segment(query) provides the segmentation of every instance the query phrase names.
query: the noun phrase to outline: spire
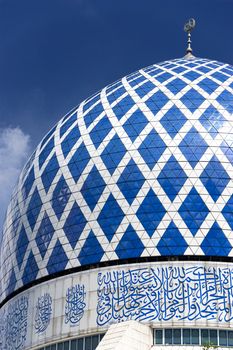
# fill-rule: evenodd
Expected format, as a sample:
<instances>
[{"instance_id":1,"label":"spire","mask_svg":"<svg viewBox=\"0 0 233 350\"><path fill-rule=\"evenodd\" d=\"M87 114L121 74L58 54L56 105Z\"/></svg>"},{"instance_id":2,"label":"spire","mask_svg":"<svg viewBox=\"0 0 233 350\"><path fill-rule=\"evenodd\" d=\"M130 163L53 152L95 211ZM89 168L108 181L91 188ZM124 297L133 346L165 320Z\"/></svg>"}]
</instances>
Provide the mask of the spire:
<instances>
[{"instance_id":1,"label":"spire","mask_svg":"<svg viewBox=\"0 0 233 350\"><path fill-rule=\"evenodd\" d=\"M192 51L193 51L191 47L191 31L194 29L195 25L195 19L191 18L185 23L184 27L184 31L188 34L188 38L187 42L188 46L187 46L185 58L190 59L191 59L195 56L192 55Z\"/></svg>"}]
</instances>

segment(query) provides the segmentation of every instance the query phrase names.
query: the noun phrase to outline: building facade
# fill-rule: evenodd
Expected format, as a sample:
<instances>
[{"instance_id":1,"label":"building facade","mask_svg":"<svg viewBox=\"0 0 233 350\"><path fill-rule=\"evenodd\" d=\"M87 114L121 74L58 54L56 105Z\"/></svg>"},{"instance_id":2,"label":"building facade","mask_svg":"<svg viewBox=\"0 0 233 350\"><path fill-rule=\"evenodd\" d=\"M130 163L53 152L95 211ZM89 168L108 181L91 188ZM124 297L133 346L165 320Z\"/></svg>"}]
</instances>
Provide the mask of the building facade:
<instances>
[{"instance_id":1,"label":"building facade","mask_svg":"<svg viewBox=\"0 0 233 350\"><path fill-rule=\"evenodd\" d=\"M108 86L82 103L59 121L40 143L22 171L8 209L1 245L0 277L0 350L26 350L30 349L67 350L116 349L124 343L127 349L142 349L161 348L165 345L202 347L206 346L233 347L233 213L233 67L228 64L189 55L183 58L163 62L137 71Z\"/></svg>"}]
</instances>

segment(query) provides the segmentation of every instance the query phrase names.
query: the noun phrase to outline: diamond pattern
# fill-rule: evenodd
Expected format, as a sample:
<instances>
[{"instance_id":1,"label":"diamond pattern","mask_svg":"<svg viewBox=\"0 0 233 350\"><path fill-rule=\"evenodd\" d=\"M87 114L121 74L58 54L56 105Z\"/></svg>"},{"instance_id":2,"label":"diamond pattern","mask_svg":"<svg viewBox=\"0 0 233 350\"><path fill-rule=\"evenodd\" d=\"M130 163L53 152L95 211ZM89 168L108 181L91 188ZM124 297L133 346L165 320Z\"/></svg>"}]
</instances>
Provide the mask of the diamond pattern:
<instances>
[{"instance_id":1,"label":"diamond pattern","mask_svg":"<svg viewBox=\"0 0 233 350\"><path fill-rule=\"evenodd\" d=\"M161 255L166 255L170 256L175 255L183 255L187 247L187 243L174 223L175 222L171 222L159 242L157 246L157 248L159 251Z\"/></svg>"},{"instance_id":2,"label":"diamond pattern","mask_svg":"<svg viewBox=\"0 0 233 350\"><path fill-rule=\"evenodd\" d=\"M175 106L172 107L172 108L168 110L168 111L163 117L160 122L166 130L171 137L177 136L176 135L183 126L187 120L187 119L181 111L180 109L179 109Z\"/></svg>"},{"instance_id":3,"label":"diamond pattern","mask_svg":"<svg viewBox=\"0 0 233 350\"><path fill-rule=\"evenodd\" d=\"M116 252L119 258L121 259L125 259L132 258L140 256L144 249L144 246L137 234L131 225L129 225L123 236L120 241L116 248Z\"/></svg>"},{"instance_id":4,"label":"diamond pattern","mask_svg":"<svg viewBox=\"0 0 233 350\"><path fill-rule=\"evenodd\" d=\"M149 167L152 170L154 166L157 162L166 148L166 145L158 134L157 134L153 129L143 141L138 149L145 162Z\"/></svg>"},{"instance_id":5,"label":"diamond pattern","mask_svg":"<svg viewBox=\"0 0 233 350\"><path fill-rule=\"evenodd\" d=\"M25 230L23 225L20 231L18 240L16 250L16 258L18 265L18 266L20 270L28 245L29 241Z\"/></svg>"},{"instance_id":6,"label":"diamond pattern","mask_svg":"<svg viewBox=\"0 0 233 350\"><path fill-rule=\"evenodd\" d=\"M208 214L209 210L195 188L193 187L187 197L186 197L179 210L179 212L185 223L192 233L195 237L195 235Z\"/></svg>"},{"instance_id":7,"label":"diamond pattern","mask_svg":"<svg viewBox=\"0 0 233 350\"><path fill-rule=\"evenodd\" d=\"M222 256L223 254L227 256L231 250L232 248L228 240L222 230L219 226L217 222L215 222L211 228L203 241L201 245L202 250L203 250L205 255L212 256Z\"/></svg>"},{"instance_id":8,"label":"diamond pattern","mask_svg":"<svg viewBox=\"0 0 233 350\"><path fill-rule=\"evenodd\" d=\"M113 196L114 195L110 194L100 214L97 219L99 224L106 236L109 241L110 242L121 222L124 216L124 214L116 200Z\"/></svg>"},{"instance_id":9,"label":"diamond pattern","mask_svg":"<svg viewBox=\"0 0 233 350\"><path fill-rule=\"evenodd\" d=\"M166 212L162 204L158 198L155 194L151 188L148 193L139 208L137 212L137 216L142 224L149 235L151 237L156 229L160 223Z\"/></svg>"},{"instance_id":10,"label":"diamond pattern","mask_svg":"<svg viewBox=\"0 0 233 350\"><path fill-rule=\"evenodd\" d=\"M184 184L187 178L187 176L183 170L182 169L180 165L174 157L175 156L171 156L169 160L167 162L165 166L158 176L158 180L161 186L166 193L172 202L173 201L177 195Z\"/></svg>"},{"instance_id":11,"label":"diamond pattern","mask_svg":"<svg viewBox=\"0 0 233 350\"><path fill-rule=\"evenodd\" d=\"M61 215L62 215L65 208L69 200L71 193L71 192L63 176L61 176L53 192L52 201L52 206L55 213L58 219L60 219Z\"/></svg>"},{"instance_id":12,"label":"diamond pattern","mask_svg":"<svg viewBox=\"0 0 233 350\"><path fill-rule=\"evenodd\" d=\"M66 267L68 260L67 256L59 240L58 239L51 253L47 266L48 273L51 274L61 271Z\"/></svg>"},{"instance_id":13,"label":"diamond pattern","mask_svg":"<svg viewBox=\"0 0 233 350\"><path fill-rule=\"evenodd\" d=\"M27 212L27 216L31 229L33 230L39 214L42 206L42 203L41 198L37 189L37 187L34 191L34 192L29 203Z\"/></svg>"},{"instance_id":14,"label":"diamond pattern","mask_svg":"<svg viewBox=\"0 0 233 350\"><path fill-rule=\"evenodd\" d=\"M143 184L145 180L145 179L141 172L134 161L134 160L131 159L125 168L120 177L117 183L126 200L127 200L129 204L133 204L132 203L139 191Z\"/></svg>"},{"instance_id":15,"label":"diamond pattern","mask_svg":"<svg viewBox=\"0 0 233 350\"><path fill-rule=\"evenodd\" d=\"M194 127L186 134L186 135L180 144L179 147L182 152L193 168L194 168L201 158L207 149L208 147L206 143L202 137Z\"/></svg>"},{"instance_id":16,"label":"diamond pattern","mask_svg":"<svg viewBox=\"0 0 233 350\"><path fill-rule=\"evenodd\" d=\"M91 231L88 236L82 248L78 257L81 264L82 265L89 264L93 264L98 262L101 261L102 255L103 257L104 252L102 248L94 234L93 231Z\"/></svg>"},{"instance_id":17,"label":"diamond pattern","mask_svg":"<svg viewBox=\"0 0 233 350\"><path fill-rule=\"evenodd\" d=\"M76 203L74 203L72 209L71 209L67 219L65 222L63 229L65 233L65 234L69 241L73 249L74 249L81 234L85 226L87 221L85 217L79 207Z\"/></svg>"},{"instance_id":18,"label":"diamond pattern","mask_svg":"<svg viewBox=\"0 0 233 350\"><path fill-rule=\"evenodd\" d=\"M217 158L217 157L213 156L212 158L201 175L201 180L209 193L215 202L218 199L222 192L225 188L230 180L229 176Z\"/></svg>"},{"instance_id":19,"label":"diamond pattern","mask_svg":"<svg viewBox=\"0 0 233 350\"><path fill-rule=\"evenodd\" d=\"M101 157L106 167L112 175L118 166L120 162L124 156L126 152L126 149L124 145L120 139L118 135L114 135L114 136L108 144L106 148L104 150L101 155Z\"/></svg>"},{"instance_id":20,"label":"diamond pattern","mask_svg":"<svg viewBox=\"0 0 233 350\"><path fill-rule=\"evenodd\" d=\"M1 249L0 284L0 302L19 286L23 286L37 278L60 272L74 264L68 260L75 257L81 265L97 264L102 260L138 258L151 255L166 256L192 254L202 251L206 255L229 256L232 248L230 239L233 227L232 206L233 125L230 116L233 112L233 68L214 61L203 59L187 60L183 58L150 66L114 83L87 100L64 117L44 138L25 167L20 177L9 208L2 241L15 248L10 259L5 245Z\"/></svg>"},{"instance_id":21,"label":"diamond pattern","mask_svg":"<svg viewBox=\"0 0 233 350\"><path fill-rule=\"evenodd\" d=\"M49 245L54 233L54 229L49 218L47 214L45 213L42 221L37 233L36 238L36 243L43 259L47 251Z\"/></svg>"}]
</instances>

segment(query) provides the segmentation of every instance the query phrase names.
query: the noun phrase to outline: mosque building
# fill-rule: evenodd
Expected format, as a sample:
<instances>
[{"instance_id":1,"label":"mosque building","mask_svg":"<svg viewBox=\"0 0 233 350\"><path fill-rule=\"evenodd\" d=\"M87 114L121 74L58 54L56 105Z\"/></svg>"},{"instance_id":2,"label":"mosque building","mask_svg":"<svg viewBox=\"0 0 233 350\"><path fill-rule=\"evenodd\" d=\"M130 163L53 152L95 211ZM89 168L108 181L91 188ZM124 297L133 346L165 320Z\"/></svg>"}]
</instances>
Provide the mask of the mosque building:
<instances>
[{"instance_id":1,"label":"mosque building","mask_svg":"<svg viewBox=\"0 0 233 350\"><path fill-rule=\"evenodd\" d=\"M233 66L210 59L197 58L192 53L190 36L195 23L192 19L184 26L189 38L186 56L146 67L124 77L84 101L59 121L42 140L22 171L8 208L0 250L0 350L162 350L167 346L173 350L233 347L233 119Z\"/></svg>"}]
</instances>

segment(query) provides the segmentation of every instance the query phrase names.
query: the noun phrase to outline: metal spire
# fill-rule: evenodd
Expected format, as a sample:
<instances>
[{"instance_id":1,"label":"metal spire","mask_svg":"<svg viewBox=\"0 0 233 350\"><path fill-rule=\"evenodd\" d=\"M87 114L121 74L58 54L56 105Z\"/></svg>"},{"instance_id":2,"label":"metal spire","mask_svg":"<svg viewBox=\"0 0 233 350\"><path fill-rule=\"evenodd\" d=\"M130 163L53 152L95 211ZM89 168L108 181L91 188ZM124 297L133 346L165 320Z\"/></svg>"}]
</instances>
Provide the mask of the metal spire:
<instances>
[{"instance_id":1,"label":"metal spire","mask_svg":"<svg viewBox=\"0 0 233 350\"><path fill-rule=\"evenodd\" d=\"M192 55L192 51L193 51L191 47L191 31L194 29L195 25L195 19L192 18L190 19L186 22L184 26L184 30L188 35L188 39L187 41L188 45L186 50L186 54L185 58L190 58L195 57Z\"/></svg>"}]
</instances>

